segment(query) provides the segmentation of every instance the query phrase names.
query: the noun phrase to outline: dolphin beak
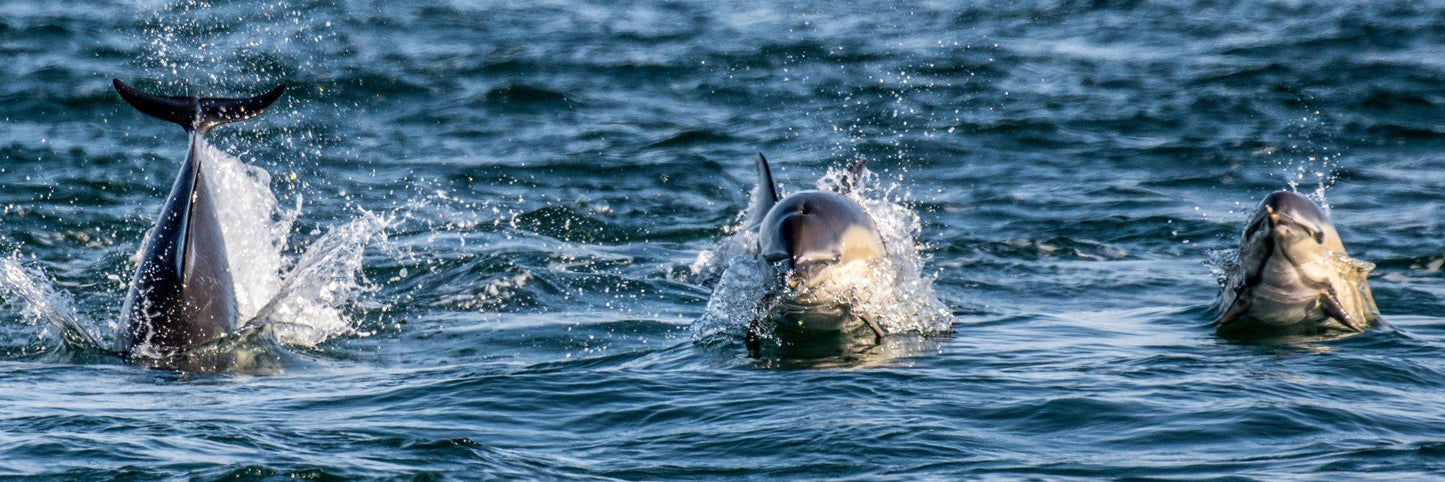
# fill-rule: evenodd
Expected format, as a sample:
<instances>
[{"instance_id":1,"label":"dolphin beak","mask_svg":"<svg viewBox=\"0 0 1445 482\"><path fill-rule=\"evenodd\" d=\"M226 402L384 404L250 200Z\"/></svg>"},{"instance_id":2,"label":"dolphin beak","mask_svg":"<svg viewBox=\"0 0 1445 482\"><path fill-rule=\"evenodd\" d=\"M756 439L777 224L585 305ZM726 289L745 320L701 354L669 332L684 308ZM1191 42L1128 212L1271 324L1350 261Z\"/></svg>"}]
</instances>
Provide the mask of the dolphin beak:
<instances>
[{"instance_id":1,"label":"dolphin beak","mask_svg":"<svg viewBox=\"0 0 1445 482\"><path fill-rule=\"evenodd\" d=\"M799 263L796 259L792 259L790 264L790 268L786 275L785 280L787 287L792 290L796 290L802 286L807 286L808 273L807 264Z\"/></svg>"},{"instance_id":2,"label":"dolphin beak","mask_svg":"<svg viewBox=\"0 0 1445 482\"><path fill-rule=\"evenodd\" d=\"M790 289L797 289L803 287L811 287L816 285L821 281L815 277L821 271L827 268L832 263L815 260L798 260L794 259L791 265L791 269L787 274L786 281Z\"/></svg>"}]
</instances>

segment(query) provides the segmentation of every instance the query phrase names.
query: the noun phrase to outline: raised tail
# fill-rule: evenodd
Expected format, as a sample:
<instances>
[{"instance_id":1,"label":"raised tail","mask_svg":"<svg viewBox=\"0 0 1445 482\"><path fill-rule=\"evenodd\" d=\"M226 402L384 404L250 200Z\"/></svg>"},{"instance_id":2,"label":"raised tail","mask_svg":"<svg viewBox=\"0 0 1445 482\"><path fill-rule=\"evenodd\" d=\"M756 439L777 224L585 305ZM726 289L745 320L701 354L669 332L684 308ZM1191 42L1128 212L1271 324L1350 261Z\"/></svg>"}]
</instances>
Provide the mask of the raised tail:
<instances>
[{"instance_id":1,"label":"raised tail","mask_svg":"<svg viewBox=\"0 0 1445 482\"><path fill-rule=\"evenodd\" d=\"M179 124L188 132L197 132L203 134L217 125L248 119L259 114L282 96L286 85L281 85L264 94L248 98L208 98L173 96L161 96L145 93L130 86L118 79L114 79L113 83L116 90L126 102L145 114Z\"/></svg>"}]
</instances>

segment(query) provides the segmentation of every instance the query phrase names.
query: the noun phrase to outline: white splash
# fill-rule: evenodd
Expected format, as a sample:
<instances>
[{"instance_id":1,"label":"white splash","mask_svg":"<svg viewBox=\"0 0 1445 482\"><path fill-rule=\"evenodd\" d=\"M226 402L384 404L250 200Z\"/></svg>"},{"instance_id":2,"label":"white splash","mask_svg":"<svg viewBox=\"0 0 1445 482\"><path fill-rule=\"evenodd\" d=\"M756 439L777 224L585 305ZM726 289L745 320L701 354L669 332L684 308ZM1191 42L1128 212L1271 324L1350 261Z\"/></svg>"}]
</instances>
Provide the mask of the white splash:
<instances>
[{"instance_id":1,"label":"white splash","mask_svg":"<svg viewBox=\"0 0 1445 482\"><path fill-rule=\"evenodd\" d=\"M56 288L47 276L38 269L25 266L18 253L0 259L0 293L5 300L19 305L22 322L33 325L42 324L42 331L36 335L42 343L66 341L94 347L103 346L97 337L79 324L79 317L69 294ZM49 350L42 345L39 350ZM62 338L54 338L57 333Z\"/></svg>"},{"instance_id":2,"label":"white splash","mask_svg":"<svg viewBox=\"0 0 1445 482\"><path fill-rule=\"evenodd\" d=\"M839 299L848 300L854 312L874 318L889 333L935 333L949 330L953 321L952 313L937 297L933 290L933 277L922 275L923 261L917 241L921 228L919 217L895 198L896 184L882 186L876 175L865 169L846 196L860 204L874 221L887 249L886 256L875 261L844 267L853 275L832 277L829 282L811 289L824 290ZM694 275L705 278L721 273L703 316L694 326L694 337L704 340L717 336L731 337L741 335L749 323L763 314L768 293L763 272L758 260L757 232L743 230L722 240L714 250L701 252L691 268ZM817 189L837 192L848 175L847 171L831 169L817 181ZM756 213L745 213L739 217L739 226L749 225Z\"/></svg>"},{"instance_id":3,"label":"white splash","mask_svg":"<svg viewBox=\"0 0 1445 482\"><path fill-rule=\"evenodd\" d=\"M336 336L354 333L355 323L343 311L361 294L374 290L361 275L365 248L375 240L386 241L385 231L393 224L392 218L363 211L357 219L333 229L310 244L293 269L287 273L280 287L251 322L269 323L279 342L293 345L310 347Z\"/></svg>"},{"instance_id":4,"label":"white splash","mask_svg":"<svg viewBox=\"0 0 1445 482\"><path fill-rule=\"evenodd\" d=\"M241 320L251 320L280 289L280 274L287 265L283 255L293 223L299 213L301 198L297 196L297 208L284 212L270 187L271 175L263 169L245 164L202 140L201 145L202 167L210 185L217 217L222 231L235 289L238 310Z\"/></svg>"},{"instance_id":5,"label":"white splash","mask_svg":"<svg viewBox=\"0 0 1445 482\"><path fill-rule=\"evenodd\" d=\"M278 342L295 346L312 347L331 338L354 332L354 323L343 310L361 294L372 290L361 276L364 249L374 241L385 241L385 231L394 223L390 217L362 211L356 219L334 228L312 242L293 263L285 254L292 225L300 212L300 197L294 209L284 211L270 188L270 175L263 169L245 164L236 158L207 144L203 150L203 167L210 180L225 241L241 320L245 325L269 324Z\"/></svg>"},{"instance_id":6,"label":"white splash","mask_svg":"<svg viewBox=\"0 0 1445 482\"><path fill-rule=\"evenodd\" d=\"M765 278L754 249L754 253L740 253L730 256L716 258L724 271L714 288L703 315L693 326L695 339L704 341L714 338L736 338L742 336L751 322L762 317L765 313L764 301L766 296ZM743 232L723 240L719 251L723 251L739 237L748 236L751 232Z\"/></svg>"}]
</instances>

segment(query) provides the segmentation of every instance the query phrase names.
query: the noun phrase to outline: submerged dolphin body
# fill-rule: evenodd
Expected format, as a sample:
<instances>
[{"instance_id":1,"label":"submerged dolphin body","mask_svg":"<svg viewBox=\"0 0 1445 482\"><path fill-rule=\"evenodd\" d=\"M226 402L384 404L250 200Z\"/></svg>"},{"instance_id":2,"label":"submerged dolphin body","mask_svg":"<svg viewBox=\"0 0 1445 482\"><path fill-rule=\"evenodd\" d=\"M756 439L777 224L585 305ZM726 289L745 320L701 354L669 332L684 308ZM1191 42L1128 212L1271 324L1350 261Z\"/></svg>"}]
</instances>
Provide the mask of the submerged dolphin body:
<instances>
[{"instance_id":1,"label":"submerged dolphin body","mask_svg":"<svg viewBox=\"0 0 1445 482\"><path fill-rule=\"evenodd\" d=\"M238 325L238 311L225 244L215 210L218 203L202 169L201 151L206 133L215 126L257 116L283 94L284 85L256 97L235 99L157 96L139 91L116 79L113 85L124 100L143 113L179 124L189 135L188 154L153 229L148 233L133 280L123 306L124 328L119 332L117 348L130 361L162 359L180 354L235 331Z\"/></svg>"},{"instance_id":2,"label":"submerged dolphin body","mask_svg":"<svg viewBox=\"0 0 1445 482\"><path fill-rule=\"evenodd\" d=\"M855 263L864 263L885 256L884 243L872 219L860 204L839 193L813 190L800 192L779 200L767 160L760 153L757 159L758 183L754 190L750 216L758 233L760 263L782 297L769 315L775 322L775 332L784 337L810 337L849 334L865 325L880 339L886 334L876 321L852 312L847 302L817 288L836 276L847 276L843 269ZM860 162L851 168L849 181L844 183L845 192L857 178L862 167ZM754 345L761 327L756 322L749 328L749 344Z\"/></svg>"},{"instance_id":3,"label":"submerged dolphin body","mask_svg":"<svg viewBox=\"0 0 1445 482\"><path fill-rule=\"evenodd\" d=\"M1228 273L1219 296L1220 316L1213 325L1223 336L1274 335L1315 335L1336 332L1361 332L1381 319L1365 278L1374 265L1349 257L1327 213L1314 202L1298 194L1281 191L1267 195L1256 209L1242 235L1237 268Z\"/></svg>"}]
</instances>

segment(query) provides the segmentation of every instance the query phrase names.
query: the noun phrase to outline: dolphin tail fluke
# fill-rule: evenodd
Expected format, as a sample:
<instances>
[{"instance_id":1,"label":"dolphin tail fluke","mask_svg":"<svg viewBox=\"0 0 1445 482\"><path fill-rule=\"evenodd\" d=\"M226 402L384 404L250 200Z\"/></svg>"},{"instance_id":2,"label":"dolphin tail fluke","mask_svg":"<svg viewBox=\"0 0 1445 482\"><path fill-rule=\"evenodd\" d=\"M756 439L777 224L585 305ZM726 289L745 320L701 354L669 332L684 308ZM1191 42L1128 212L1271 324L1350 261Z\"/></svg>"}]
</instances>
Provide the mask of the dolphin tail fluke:
<instances>
[{"instance_id":1,"label":"dolphin tail fluke","mask_svg":"<svg viewBox=\"0 0 1445 482\"><path fill-rule=\"evenodd\" d=\"M752 193L752 200L747 219L748 227L761 223L766 214L778 200L778 195L768 162L762 153L757 154L756 164L758 179Z\"/></svg>"},{"instance_id":2,"label":"dolphin tail fluke","mask_svg":"<svg viewBox=\"0 0 1445 482\"><path fill-rule=\"evenodd\" d=\"M130 86L118 79L113 79L114 87L124 100L138 110L148 115L179 124L189 132L203 133L218 125L248 119L261 113L281 96L286 88L283 84L266 93L251 98L207 98L176 96L162 96L145 93Z\"/></svg>"}]
</instances>

